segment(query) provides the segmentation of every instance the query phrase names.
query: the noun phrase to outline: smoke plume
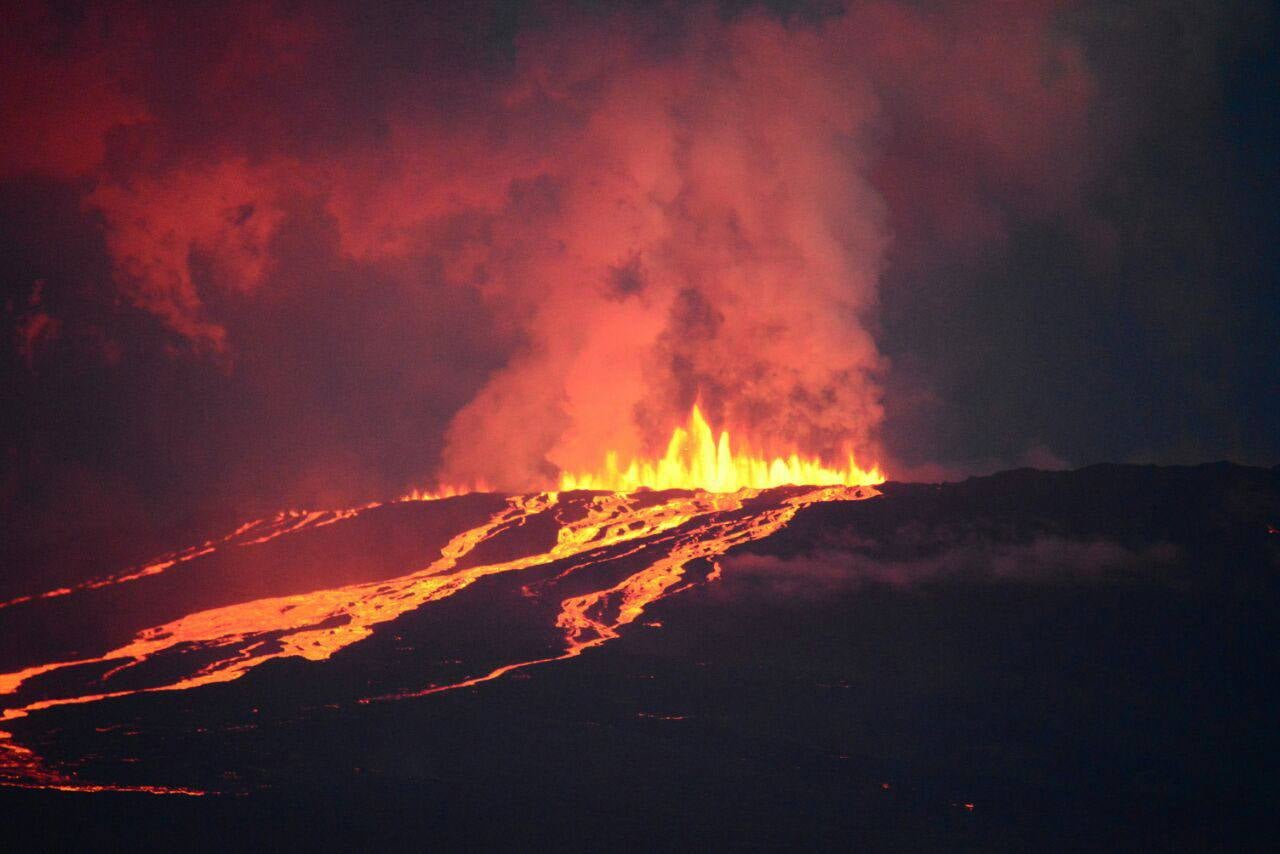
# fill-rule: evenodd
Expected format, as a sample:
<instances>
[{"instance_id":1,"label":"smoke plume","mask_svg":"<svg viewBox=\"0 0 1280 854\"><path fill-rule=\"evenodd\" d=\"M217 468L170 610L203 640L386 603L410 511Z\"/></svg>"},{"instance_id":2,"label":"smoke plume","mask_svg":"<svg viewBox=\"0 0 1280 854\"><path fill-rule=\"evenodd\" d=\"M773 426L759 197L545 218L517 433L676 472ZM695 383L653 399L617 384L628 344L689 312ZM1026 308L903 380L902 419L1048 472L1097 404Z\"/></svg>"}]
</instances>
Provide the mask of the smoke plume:
<instances>
[{"instance_id":1,"label":"smoke plume","mask_svg":"<svg viewBox=\"0 0 1280 854\"><path fill-rule=\"evenodd\" d=\"M385 490L389 474L518 490L545 485L558 470L594 468L604 452L651 453L698 400L714 425L729 427L763 450L881 458L882 378L889 367L876 348L877 284L891 252L968 251L1000 240L1009 212L1069 209L1082 167L1076 157L1091 87L1079 50L1053 30L1058 4L984 1L934 8L912 3L858 3L821 14L660 5L587 13L536 4L510 20L497 5L419 12L403 8L237 4L188 14L124 5L28 11L6 37L4 112L23 130L2 149L0 176L66 183L103 239L114 297L158 322L171 358L206 361L237 384L238 454L289 459L293 442L323 447L354 493ZM100 322L32 327L24 319L23 361L72 337L111 338ZM304 485L318 478L314 454L275 468L277 481ZM119 362L119 344L98 347Z\"/></svg>"}]
</instances>

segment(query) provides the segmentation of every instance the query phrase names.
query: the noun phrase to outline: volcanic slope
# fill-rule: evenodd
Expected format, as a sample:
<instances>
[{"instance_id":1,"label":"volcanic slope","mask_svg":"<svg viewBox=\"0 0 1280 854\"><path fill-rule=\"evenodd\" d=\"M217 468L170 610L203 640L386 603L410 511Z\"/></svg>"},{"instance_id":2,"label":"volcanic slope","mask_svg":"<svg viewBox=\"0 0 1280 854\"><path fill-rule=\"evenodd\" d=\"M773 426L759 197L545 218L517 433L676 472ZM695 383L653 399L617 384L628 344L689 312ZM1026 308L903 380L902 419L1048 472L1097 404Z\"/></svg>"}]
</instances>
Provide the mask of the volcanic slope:
<instances>
[{"instance_id":1,"label":"volcanic slope","mask_svg":"<svg viewBox=\"0 0 1280 854\"><path fill-rule=\"evenodd\" d=\"M153 572L122 571L68 592L0 607L0 667L5 673L5 802L13 829L62 843L242 844L419 848L426 844L513 848L544 843L571 850L671 846L935 849L1261 848L1276 840L1272 793L1280 742L1274 722L1280 666L1273 635L1280 613L1280 472L1220 464L1186 468L1098 466L1073 472L1016 471L954 484L821 489L792 487L730 495L678 492L476 495L266 521Z\"/></svg>"},{"instance_id":2,"label":"volcanic slope","mask_svg":"<svg viewBox=\"0 0 1280 854\"><path fill-rule=\"evenodd\" d=\"M450 599L482 580L503 576L485 590L490 608L513 610L513 615L468 646L432 645L433 654L448 656L402 676L368 681L368 702L417 697L488 681L517 669L576 656L613 639L655 600L716 577L714 560L733 547L776 533L807 503L861 499L875 493L871 487L795 487L727 494L654 490L633 494L574 492L515 496L501 501L485 495L428 501L410 501L334 513L297 513L272 525L249 524L220 539L155 560L144 567L4 603L0 616L21 624L55 632L43 639L45 660L34 662L31 648L8 650L19 667L0 676L5 721L49 710L163 691L179 691L232 681L273 659L294 658L320 662L431 604ZM11 785L102 788L111 784L87 780L64 762L65 771L43 766L30 749L7 735L1 772ZM411 527L410 548L393 548L377 535L386 525ZM422 524L403 520L404 510L422 511ZM515 591L517 608L506 605Z\"/></svg>"}]
</instances>

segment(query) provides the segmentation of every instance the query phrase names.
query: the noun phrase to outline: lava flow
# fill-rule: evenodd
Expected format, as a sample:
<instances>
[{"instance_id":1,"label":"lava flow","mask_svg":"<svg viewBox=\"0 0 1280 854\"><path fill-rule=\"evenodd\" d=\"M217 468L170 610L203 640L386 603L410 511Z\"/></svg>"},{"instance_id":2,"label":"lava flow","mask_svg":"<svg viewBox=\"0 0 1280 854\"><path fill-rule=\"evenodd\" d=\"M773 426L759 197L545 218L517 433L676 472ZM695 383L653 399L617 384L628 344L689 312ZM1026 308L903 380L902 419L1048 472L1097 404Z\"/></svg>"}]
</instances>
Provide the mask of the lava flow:
<instances>
[{"instance_id":1,"label":"lava flow","mask_svg":"<svg viewBox=\"0 0 1280 854\"><path fill-rule=\"evenodd\" d=\"M736 546L772 535L811 503L869 497L882 478L877 470L835 469L796 456L773 460L733 455L726 432L717 439L696 408L687 429L676 430L664 459L618 467L613 454L595 475L564 475L563 490L499 498L480 494L445 499L412 494L396 502L340 511L288 514L242 526L227 536L113 576L6 603L5 614L43 607L115 608L142 621L125 643L112 643L110 633L71 645L82 653L29 662L0 677L0 706L12 730L21 718L22 734L0 733L0 783L43 788L113 789L106 781L81 779L74 760L46 762L18 739L28 731L39 732L38 713L56 707L79 706L125 696L188 689L235 680L269 660L296 657L324 666L336 653L366 639L403 616L459 594L482 580L512 578L529 610L547 616L545 655L516 654L496 665L482 657L423 685L404 673L358 701L366 702L416 697L489 681L518 668L573 657L618 637L655 601L719 577L718 558ZM203 591L202 580L236 570L235 549L285 549L310 537L334 536L406 511L421 514L417 523L467 517L417 565L344 584L320 586L313 581L328 577L321 566L284 593L196 609L175 618L144 622L157 597L147 585L182 584L193 602L218 601L223 587ZM116 786L136 791L195 792L194 786Z\"/></svg>"}]
</instances>

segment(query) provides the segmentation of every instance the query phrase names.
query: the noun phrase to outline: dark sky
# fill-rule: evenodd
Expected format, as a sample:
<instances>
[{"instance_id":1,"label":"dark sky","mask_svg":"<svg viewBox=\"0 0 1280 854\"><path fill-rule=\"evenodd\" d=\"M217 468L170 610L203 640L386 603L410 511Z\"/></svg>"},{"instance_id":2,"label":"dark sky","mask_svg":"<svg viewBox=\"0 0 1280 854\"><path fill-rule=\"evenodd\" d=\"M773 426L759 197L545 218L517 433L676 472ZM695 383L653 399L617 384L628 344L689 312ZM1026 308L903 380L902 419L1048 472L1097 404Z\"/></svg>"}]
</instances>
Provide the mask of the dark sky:
<instances>
[{"instance_id":1,"label":"dark sky","mask_svg":"<svg viewBox=\"0 0 1280 854\"><path fill-rule=\"evenodd\" d=\"M178 13L124 4L14 4L0 45L0 272L3 306L0 504L7 543L39 544L89 531L383 498L443 477L517 488L598 455L604 442L645 450L694 402L761 439L824 452L843 444L880 459L893 477L939 479L1021 465L1076 466L1103 461L1280 463L1277 130L1276 18L1265 3L913 1L840 4L226 4Z\"/></svg>"}]
</instances>

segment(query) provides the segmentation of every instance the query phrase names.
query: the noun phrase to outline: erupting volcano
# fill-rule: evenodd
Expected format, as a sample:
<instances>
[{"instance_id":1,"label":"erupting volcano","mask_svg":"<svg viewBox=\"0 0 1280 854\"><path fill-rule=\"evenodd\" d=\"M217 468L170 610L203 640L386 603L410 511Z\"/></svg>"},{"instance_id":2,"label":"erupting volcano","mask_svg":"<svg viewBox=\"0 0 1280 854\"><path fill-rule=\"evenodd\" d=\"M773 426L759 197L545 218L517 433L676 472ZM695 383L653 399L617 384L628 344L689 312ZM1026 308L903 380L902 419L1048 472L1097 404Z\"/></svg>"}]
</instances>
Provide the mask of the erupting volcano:
<instances>
[{"instance_id":1,"label":"erupting volcano","mask_svg":"<svg viewBox=\"0 0 1280 854\"><path fill-rule=\"evenodd\" d=\"M185 4L32 0L7 7L0 38L0 800L8 850L92 849L451 850L1275 850L1280 610L1280 359L1276 358L1275 101L1280 82L1267 4L1078 0L427 0Z\"/></svg>"},{"instance_id":2,"label":"erupting volcano","mask_svg":"<svg viewBox=\"0 0 1280 854\"><path fill-rule=\"evenodd\" d=\"M126 644L110 647L110 631L92 642L108 648L90 656L61 657L0 675L0 696L6 721L56 707L92 703L141 693L189 689L234 680L269 660L294 656L320 663L406 614L454 595L483 578L510 575L536 613L547 613L548 602L560 602L549 623L560 636L539 658L509 660L486 672L464 672L470 662L442 681L364 698L361 702L422 696L485 682L524 667L572 657L615 638L654 601L719 577L718 559L737 546L773 535L802 509L814 503L868 498L884 479L877 468L860 470L851 454L843 471L797 454L772 459L733 453L728 431L716 435L695 406L686 427L675 428L662 459L619 466L612 452L599 473L562 476L562 491L510 496L478 524L451 531L435 556L423 555L423 566L329 589L308 589L193 611L141 629ZM408 502L424 502L423 512L453 520L471 518L477 508L498 505L497 496L447 489L431 494L414 493L395 502L337 511L294 512L243 524L229 534L114 575L5 602L0 608L16 608L66 598L68 607L95 608L94 596L108 593L139 619L147 619L132 601L147 602L149 588L183 575L190 602L228 597L201 577L209 563L241 564L234 552L333 527L332 534ZM110 783L80 779L74 770L47 767L6 732L0 755L0 777L10 785L101 790ZM337 568L315 568L292 586L343 573ZM129 790L191 793L193 788L144 785ZM171 597L157 603L161 613L179 606Z\"/></svg>"}]
</instances>

